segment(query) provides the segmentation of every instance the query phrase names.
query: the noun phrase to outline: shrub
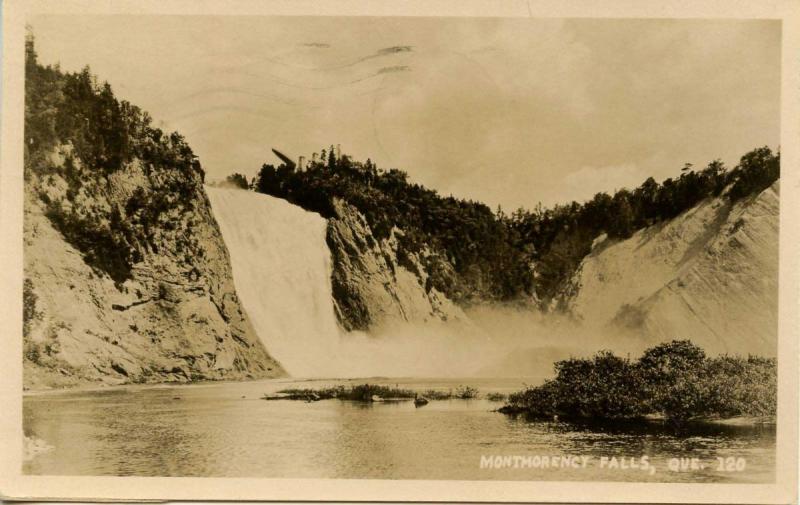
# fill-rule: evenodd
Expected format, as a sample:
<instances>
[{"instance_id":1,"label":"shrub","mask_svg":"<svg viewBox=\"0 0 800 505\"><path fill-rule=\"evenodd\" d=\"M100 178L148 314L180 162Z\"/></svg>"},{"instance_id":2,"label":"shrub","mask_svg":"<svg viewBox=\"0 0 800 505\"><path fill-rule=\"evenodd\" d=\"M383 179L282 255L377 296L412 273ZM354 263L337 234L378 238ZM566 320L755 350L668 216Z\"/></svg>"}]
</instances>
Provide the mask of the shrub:
<instances>
[{"instance_id":1,"label":"shrub","mask_svg":"<svg viewBox=\"0 0 800 505\"><path fill-rule=\"evenodd\" d=\"M446 391L442 391L430 389L423 392L421 396L430 400L446 400L452 398L453 394L452 390Z\"/></svg>"},{"instance_id":2,"label":"shrub","mask_svg":"<svg viewBox=\"0 0 800 505\"><path fill-rule=\"evenodd\" d=\"M556 377L537 387L530 387L509 396L507 404L500 410L507 413L525 413L534 417L548 418L555 415L578 419L634 419L650 414L662 414L673 423L682 423L693 418L713 416L726 417L743 415L756 416L768 416L776 414L777 374L776 360L751 356L747 358L724 356L710 359L706 357L704 351L687 340L662 344L645 351L640 359L634 363L615 356L606 350L589 359L570 359L555 363Z\"/></svg>"},{"instance_id":3,"label":"shrub","mask_svg":"<svg viewBox=\"0 0 800 505\"><path fill-rule=\"evenodd\" d=\"M643 394L649 410L662 412L671 419L683 420L701 413L704 407L704 400L701 381L703 377L706 357L704 351L687 340L681 340L659 345L644 352L638 363L638 368L643 379Z\"/></svg>"},{"instance_id":4,"label":"shrub","mask_svg":"<svg viewBox=\"0 0 800 505\"><path fill-rule=\"evenodd\" d=\"M30 341L26 341L24 344L24 348L23 352L24 358L35 364L39 364L43 354L39 343Z\"/></svg>"},{"instance_id":5,"label":"shrub","mask_svg":"<svg viewBox=\"0 0 800 505\"><path fill-rule=\"evenodd\" d=\"M37 308L38 298L34 291L33 282L26 277L23 282L23 336L26 337L29 335L30 329L33 322L41 317L41 313Z\"/></svg>"},{"instance_id":6,"label":"shrub","mask_svg":"<svg viewBox=\"0 0 800 505\"><path fill-rule=\"evenodd\" d=\"M234 173L226 177L225 181L224 186L242 189L249 189L249 184L247 180L246 176L238 173Z\"/></svg>"},{"instance_id":7,"label":"shrub","mask_svg":"<svg viewBox=\"0 0 800 505\"><path fill-rule=\"evenodd\" d=\"M707 361L701 383L703 402L708 411L723 418L741 415L750 415L761 416L774 415L777 409L777 363L775 359L768 359L751 356L746 359L728 356L721 356Z\"/></svg>"},{"instance_id":8,"label":"shrub","mask_svg":"<svg viewBox=\"0 0 800 505\"><path fill-rule=\"evenodd\" d=\"M459 399L470 399L477 398L478 394L478 389L468 386L457 386L454 396Z\"/></svg>"},{"instance_id":9,"label":"shrub","mask_svg":"<svg viewBox=\"0 0 800 505\"><path fill-rule=\"evenodd\" d=\"M523 390L509 395L507 404L499 410L502 412L509 413L525 413L533 417L548 418L556 415L559 411L558 406L559 394L555 381L547 380L542 386L528 386Z\"/></svg>"}]
</instances>

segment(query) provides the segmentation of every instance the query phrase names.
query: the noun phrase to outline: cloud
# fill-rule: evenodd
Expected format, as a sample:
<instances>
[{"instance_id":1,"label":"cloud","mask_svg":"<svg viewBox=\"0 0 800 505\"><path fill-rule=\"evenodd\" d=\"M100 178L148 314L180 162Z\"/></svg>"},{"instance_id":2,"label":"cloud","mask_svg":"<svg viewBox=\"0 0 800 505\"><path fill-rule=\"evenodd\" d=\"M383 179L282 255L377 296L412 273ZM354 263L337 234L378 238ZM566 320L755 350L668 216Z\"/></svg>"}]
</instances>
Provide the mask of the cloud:
<instances>
[{"instance_id":1,"label":"cloud","mask_svg":"<svg viewBox=\"0 0 800 505\"><path fill-rule=\"evenodd\" d=\"M317 42L307 42L302 44L302 45L306 47L321 48L329 48L332 46L331 45L327 43Z\"/></svg>"},{"instance_id":2,"label":"cloud","mask_svg":"<svg viewBox=\"0 0 800 505\"><path fill-rule=\"evenodd\" d=\"M410 71L410 67L405 65L401 65L397 66L383 67L376 73L378 74L382 74L398 72Z\"/></svg>"},{"instance_id":3,"label":"cloud","mask_svg":"<svg viewBox=\"0 0 800 505\"><path fill-rule=\"evenodd\" d=\"M590 199L598 192L605 192L610 193L616 190L625 188L632 189L640 185L647 177L640 167L632 163L606 166L585 166L576 171L569 174L563 179L563 194L557 195L565 202L574 200L580 202Z\"/></svg>"},{"instance_id":4,"label":"cloud","mask_svg":"<svg viewBox=\"0 0 800 505\"><path fill-rule=\"evenodd\" d=\"M324 17L277 18L193 16L38 16L31 20L41 62L77 72L88 63L99 78L111 82L115 92L183 132L213 178L256 169L271 156L265 145L279 145L291 153L310 153L333 142L357 159L370 158L381 167L406 169L412 180L442 192L509 209L591 198L595 192L637 186L651 175L657 180L676 176L687 160L699 167L718 157L732 167L743 153L759 145L777 146L780 136L780 21L765 20L442 18Z\"/></svg>"},{"instance_id":5,"label":"cloud","mask_svg":"<svg viewBox=\"0 0 800 505\"><path fill-rule=\"evenodd\" d=\"M414 46L404 45L402 46L393 46L381 49L376 52L375 56L387 55L392 54L404 52L411 52L413 47Z\"/></svg>"}]
</instances>

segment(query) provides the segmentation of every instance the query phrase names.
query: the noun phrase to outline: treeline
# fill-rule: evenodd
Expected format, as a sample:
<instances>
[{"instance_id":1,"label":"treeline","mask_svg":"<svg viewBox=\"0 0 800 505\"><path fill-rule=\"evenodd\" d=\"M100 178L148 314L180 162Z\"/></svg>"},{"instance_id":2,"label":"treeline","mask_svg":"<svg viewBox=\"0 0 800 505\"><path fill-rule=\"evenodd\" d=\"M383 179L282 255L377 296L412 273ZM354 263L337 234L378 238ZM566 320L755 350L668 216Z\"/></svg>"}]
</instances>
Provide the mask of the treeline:
<instances>
[{"instance_id":1,"label":"treeline","mask_svg":"<svg viewBox=\"0 0 800 505\"><path fill-rule=\"evenodd\" d=\"M167 133L152 125L152 119L148 113L124 100L120 101L115 98L111 87L107 82L99 83L88 67L77 73L63 73L58 66L43 66L38 63L33 37L29 35L26 40L25 123L26 148L33 151L59 143L70 143L83 164L108 173L119 169L134 158L141 160L146 169L153 165L203 173L199 162L182 135L176 132Z\"/></svg>"},{"instance_id":2,"label":"treeline","mask_svg":"<svg viewBox=\"0 0 800 505\"><path fill-rule=\"evenodd\" d=\"M33 38L30 33L26 39L25 94L25 179L30 185L34 176L49 218L70 243L84 253L86 262L120 282L130 277L131 267L148 251L157 251L156 237L160 216L172 209L191 206L191 199L202 183L204 175L201 165L183 137L176 132L167 133L154 126L148 113L126 101L117 99L108 83L100 84L87 67L76 73L62 72L58 66L44 66L38 63ZM107 186L108 177L134 160L138 160L153 190L146 193L138 190L125 205L113 207L110 212L101 212L90 204ZM43 187L56 187L55 178L63 179L67 186L64 198L55 197ZM63 164L54 164L49 156L58 147L65 148L66 158Z\"/></svg>"},{"instance_id":3,"label":"treeline","mask_svg":"<svg viewBox=\"0 0 800 505\"><path fill-rule=\"evenodd\" d=\"M264 165L249 186L260 192L282 198L327 217L333 217L332 198L341 198L364 214L377 238L386 238L394 226L402 230L401 247L415 253L427 246L444 257L458 274L456 282L444 275L434 262L426 265L434 286L456 300L463 301L474 297L505 300L534 295L545 304L551 300L589 252L594 239L603 232L614 238L627 238L639 229L676 216L706 198L725 194L733 201L761 192L779 178L780 156L764 146L745 154L737 166L729 170L717 159L699 171L687 164L679 177L657 182L651 177L634 190L622 189L613 194L599 193L583 204L573 202L550 209L518 210L507 216L500 208L496 213L480 202L441 196L435 191L409 181L406 173L396 169L380 170L369 160L363 163L351 160L348 156L336 157L332 148L304 171L296 171L293 165ZM228 181L240 186L248 185L243 176L235 173Z\"/></svg>"},{"instance_id":4,"label":"treeline","mask_svg":"<svg viewBox=\"0 0 800 505\"><path fill-rule=\"evenodd\" d=\"M761 192L778 179L780 170L780 154L765 146L745 154L735 168L728 170L720 160L711 161L705 168L696 171L690 164L684 165L680 177L667 179L659 184L651 177L634 190L622 189L612 194L598 193L590 200L582 204L574 202L549 209L539 208L532 212L520 209L509 216L500 216L504 223L515 231L522 243L533 245L537 277L537 295L546 300L555 295L563 281L571 274L590 251L593 240L603 232L612 238L628 238L637 230L674 217L696 205L705 198L719 196L727 189L726 195L733 201Z\"/></svg>"},{"instance_id":5,"label":"treeline","mask_svg":"<svg viewBox=\"0 0 800 505\"><path fill-rule=\"evenodd\" d=\"M339 198L356 207L366 218L377 239L387 238L394 226L403 231L399 238L401 256L408 252L418 253L426 246L433 254L425 258L431 285L454 299L464 301L476 296L495 299L510 299L522 293L531 293L533 288L528 262L529 253L516 247L519 237L483 203L441 196L435 191L410 182L406 173L396 169L380 170L369 160L364 163L353 161L347 156L336 157L332 149L326 153L323 149L323 161L309 164L305 171L297 171L285 164L278 166L264 165L252 185L259 192L282 198L329 218L334 217L333 198ZM439 262L443 259L450 264L458 275L457 280L445 274Z\"/></svg>"},{"instance_id":6,"label":"treeline","mask_svg":"<svg viewBox=\"0 0 800 505\"><path fill-rule=\"evenodd\" d=\"M612 420L642 418L649 415L662 415L671 422L681 423L698 417L775 416L777 405L777 360L751 356L747 358L728 356L708 358L702 349L686 340L662 344L647 350L635 361L618 357L608 351L599 352L592 358L563 360L555 364L556 377L537 387L532 387L509 396L508 403L499 411L510 414L523 414L535 418L551 418L555 416L566 419Z\"/></svg>"}]
</instances>

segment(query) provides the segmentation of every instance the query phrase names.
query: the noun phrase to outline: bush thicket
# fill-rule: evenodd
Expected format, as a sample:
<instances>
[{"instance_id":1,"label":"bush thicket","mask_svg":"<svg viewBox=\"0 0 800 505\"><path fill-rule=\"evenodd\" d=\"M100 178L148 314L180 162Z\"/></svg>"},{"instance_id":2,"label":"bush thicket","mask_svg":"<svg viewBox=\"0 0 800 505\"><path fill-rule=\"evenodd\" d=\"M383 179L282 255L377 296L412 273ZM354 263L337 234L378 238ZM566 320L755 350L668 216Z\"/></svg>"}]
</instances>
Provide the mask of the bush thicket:
<instances>
[{"instance_id":1,"label":"bush thicket","mask_svg":"<svg viewBox=\"0 0 800 505\"><path fill-rule=\"evenodd\" d=\"M548 418L558 416L569 419L592 419L596 420L633 419L652 414L664 415L668 420L680 423L698 417L775 416L777 406L777 360L751 356L746 358L730 356L708 358L702 349L686 339L662 344L646 350L637 361L620 358L607 351L603 351L588 359L573 358L555 363L555 378L537 386L510 395L507 403L500 411L507 413L523 413L533 417Z\"/></svg>"}]
</instances>

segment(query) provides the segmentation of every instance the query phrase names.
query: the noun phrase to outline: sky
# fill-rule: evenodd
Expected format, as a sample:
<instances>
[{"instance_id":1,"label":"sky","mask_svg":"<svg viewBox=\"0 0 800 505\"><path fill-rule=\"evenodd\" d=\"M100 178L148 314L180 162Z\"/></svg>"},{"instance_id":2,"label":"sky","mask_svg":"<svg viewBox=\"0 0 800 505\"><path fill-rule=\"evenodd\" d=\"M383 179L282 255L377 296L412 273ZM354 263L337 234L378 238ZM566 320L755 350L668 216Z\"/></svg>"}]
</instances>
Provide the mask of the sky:
<instances>
[{"instance_id":1,"label":"sky","mask_svg":"<svg viewBox=\"0 0 800 505\"><path fill-rule=\"evenodd\" d=\"M175 16L41 16L30 19L40 61L72 72L88 65L100 81L109 81L116 95L148 110L160 128L182 132L213 181L236 171L252 177L263 163L278 164L271 147L297 159L337 143L356 160L372 159L381 168L400 168L414 180L445 194L479 201L508 210L590 199L596 192L636 187L648 177L660 180L678 175L685 162L701 167L717 157L733 167L741 155L758 146L780 147L780 22L767 20L667 20L490 18Z\"/></svg>"}]
</instances>

